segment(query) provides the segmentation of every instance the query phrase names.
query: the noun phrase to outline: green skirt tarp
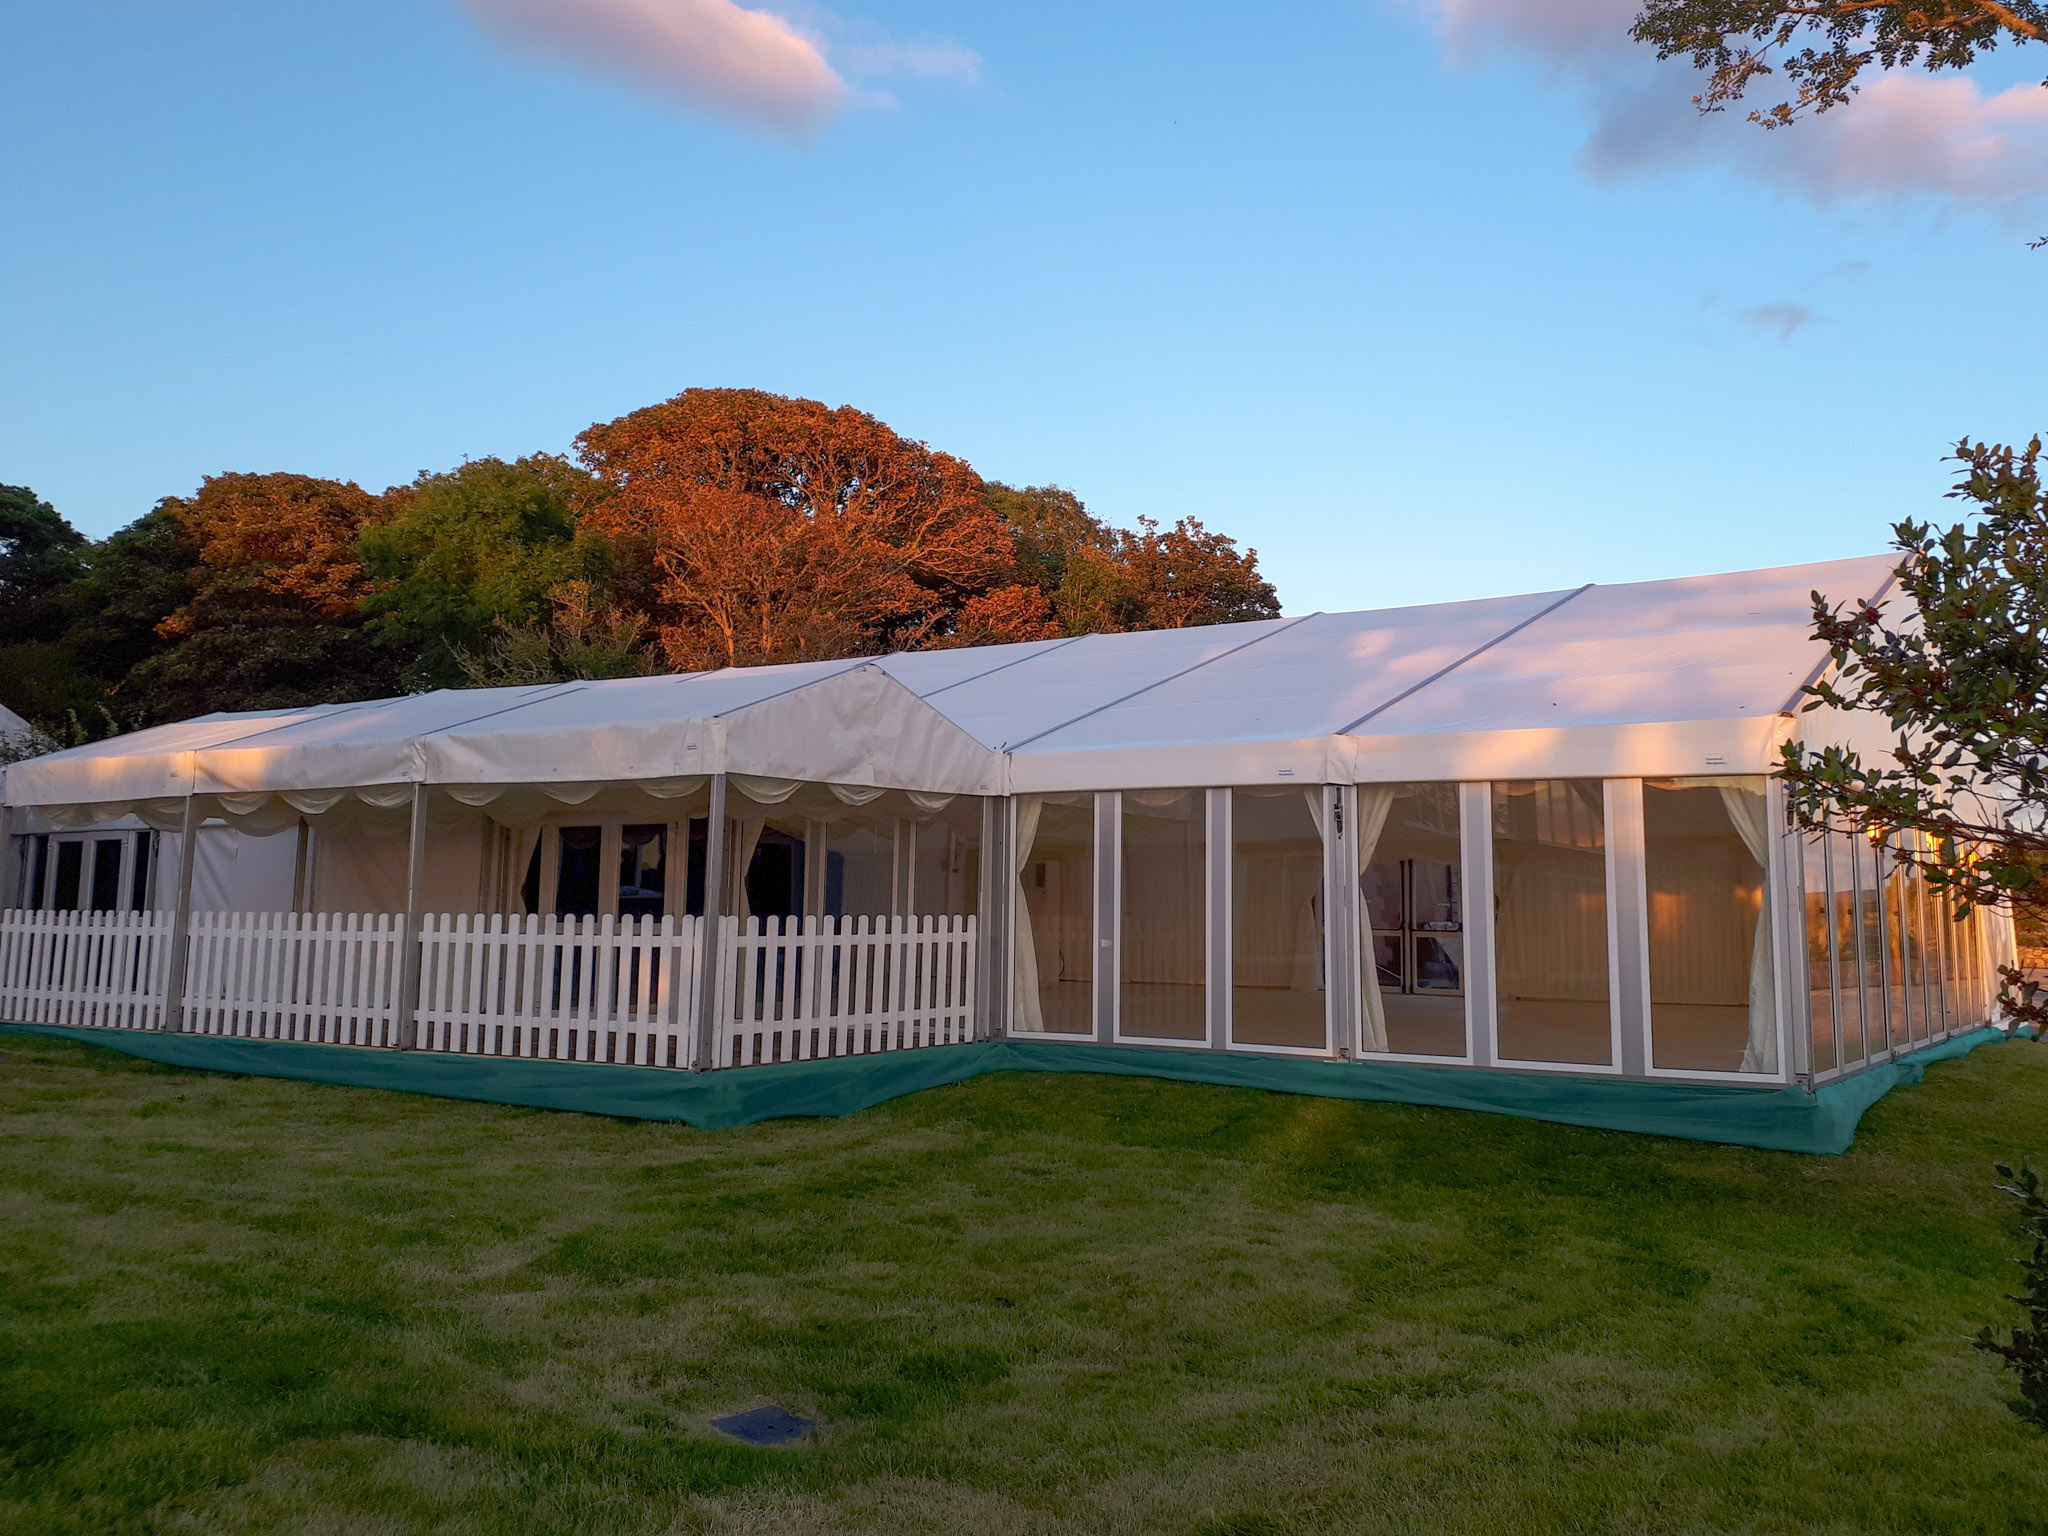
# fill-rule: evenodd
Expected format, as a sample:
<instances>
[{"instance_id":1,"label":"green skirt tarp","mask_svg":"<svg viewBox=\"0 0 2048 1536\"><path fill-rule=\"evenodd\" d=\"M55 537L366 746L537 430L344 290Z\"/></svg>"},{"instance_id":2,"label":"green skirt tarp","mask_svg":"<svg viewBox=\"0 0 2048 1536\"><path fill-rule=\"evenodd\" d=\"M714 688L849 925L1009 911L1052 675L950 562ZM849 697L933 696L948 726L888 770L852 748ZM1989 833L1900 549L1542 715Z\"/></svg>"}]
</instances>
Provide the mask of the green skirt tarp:
<instances>
[{"instance_id":1,"label":"green skirt tarp","mask_svg":"<svg viewBox=\"0 0 2048 1536\"><path fill-rule=\"evenodd\" d=\"M1002 1071L1070 1072L1152 1077L1325 1097L1467 1109L1589 1127L1815 1154L1846 1151L1862 1112L1897 1085L1919 1082L1926 1066L2005 1037L1997 1029L1981 1029L1811 1091L1799 1088L1758 1089L1386 1063L1330 1062L1206 1052L1008 1040L726 1070L709 1073L512 1058L446 1055L177 1033L9 1024L0 1030L45 1034L98 1045L174 1066L245 1075L286 1078L637 1119L680 1121L705 1129L743 1126L771 1118L841 1116L920 1090Z\"/></svg>"}]
</instances>

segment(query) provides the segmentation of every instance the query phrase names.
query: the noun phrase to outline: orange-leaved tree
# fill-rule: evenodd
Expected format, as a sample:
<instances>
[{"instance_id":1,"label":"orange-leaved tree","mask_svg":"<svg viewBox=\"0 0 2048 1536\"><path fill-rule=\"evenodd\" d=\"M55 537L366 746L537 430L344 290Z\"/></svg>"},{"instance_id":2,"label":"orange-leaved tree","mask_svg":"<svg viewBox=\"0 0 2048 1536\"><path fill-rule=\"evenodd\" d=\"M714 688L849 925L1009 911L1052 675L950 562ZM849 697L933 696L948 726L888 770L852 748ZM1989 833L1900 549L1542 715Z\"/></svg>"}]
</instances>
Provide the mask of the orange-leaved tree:
<instances>
[{"instance_id":1,"label":"orange-leaved tree","mask_svg":"<svg viewBox=\"0 0 2048 1536\"><path fill-rule=\"evenodd\" d=\"M669 664L689 668L860 655L946 642L966 618L979 639L1032 638L1051 631L1045 609L1026 593L993 596L1019 586L1012 533L984 501L982 481L965 462L902 436L866 412L753 390L691 389L671 400L589 428L576 442L582 461L614 490L588 517L647 572L645 595Z\"/></svg>"},{"instance_id":2,"label":"orange-leaved tree","mask_svg":"<svg viewBox=\"0 0 2048 1536\"><path fill-rule=\"evenodd\" d=\"M210 476L192 498L168 498L159 508L197 559L187 572L189 598L157 626L171 647L141 663L120 689L138 719L171 718L217 709L247 709L361 698L396 689L397 667L363 632L359 607L370 586L357 547L363 530L389 516L394 502L352 484L294 474L235 474Z\"/></svg>"}]
</instances>

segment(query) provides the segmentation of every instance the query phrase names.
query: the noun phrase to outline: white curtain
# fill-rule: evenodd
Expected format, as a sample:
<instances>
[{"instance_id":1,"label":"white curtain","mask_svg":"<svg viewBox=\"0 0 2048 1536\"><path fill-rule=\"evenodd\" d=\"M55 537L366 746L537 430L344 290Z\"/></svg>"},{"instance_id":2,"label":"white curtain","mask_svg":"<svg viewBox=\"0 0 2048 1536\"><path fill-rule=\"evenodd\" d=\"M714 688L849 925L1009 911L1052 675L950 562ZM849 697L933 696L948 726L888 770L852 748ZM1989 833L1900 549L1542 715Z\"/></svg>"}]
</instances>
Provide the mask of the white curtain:
<instances>
[{"instance_id":1,"label":"white curtain","mask_svg":"<svg viewBox=\"0 0 2048 1536\"><path fill-rule=\"evenodd\" d=\"M540 840L542 828L537 822L513 829L511 867L506 872L506 888L504 893L502 910L509 914L520 912L524 883ZM536 901L541 900L541 893L536 892Z\"/></svg>"},{"instance_id":2,"label":"white curtain","mask_svg":"<svg viewBox=\"0 0 2048 1536\"><path fill-rule=\"evenodd\" d=\"M1381 1052L1388 1050L1384 1005L1377 977L1377 964L1369 920L1361 904L1359 924L1363 947L1360 966L1363 1009L1363 1050ZM1358 789L1357 864L1354 881L1363 876L1371 861L1396 795L1394 787L1361 785Z\"/></svg>"},{"instance_id":3,"label":"white curtain","mask_svg":"<svg viewBox=\"0 0 2048 1536\"><path fill-rule=\"evenodd\" d=\"M1762 1073L1774 1072L1777 1064L1776 1017L1770 948L1770 903L1767 877L1753 941L1749 981L1748 1036L1739 1071ZM1744 781L1715 781L1732 824L1763 875L1767 876L1769 836L1767 797L1763 790Z\"/></svg>"},{"instance_id":4,"label":"white curtain","mask_svg":"<svg viewBox=\"0 0 2048 1536\"><path fill-rule=\"evenodd\" d=\"M1040 1033L1045 1031L1035 938L1024 882L1044 802L1037 797L1021 797L1017 802L1017 832L1014 854L1015 912L1014 916L1016 989L1014 1031Z\"/></svg>"},{"instance_id":5,"label":"white curtain","mask_svg":"<svg viewBox=\"0 0 2048 1536\"><path fill-rule=\"evenodd\" d=\"M733 869L735 893L735 914L744 923L751 915L747 892L747 875L766 823L766 817L758 812L742 812L732 819L737 833L734 843Z\"/></svg>"}]
</instances>

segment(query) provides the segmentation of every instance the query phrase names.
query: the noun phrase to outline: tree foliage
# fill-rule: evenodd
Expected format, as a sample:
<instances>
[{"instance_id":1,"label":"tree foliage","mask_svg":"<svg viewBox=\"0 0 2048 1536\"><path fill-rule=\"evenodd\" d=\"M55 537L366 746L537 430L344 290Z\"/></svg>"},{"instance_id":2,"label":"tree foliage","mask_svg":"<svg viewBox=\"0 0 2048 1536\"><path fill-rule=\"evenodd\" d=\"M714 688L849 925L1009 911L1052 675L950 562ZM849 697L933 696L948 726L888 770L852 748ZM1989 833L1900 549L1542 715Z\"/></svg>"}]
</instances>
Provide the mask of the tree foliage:
<instances>
[{"instance_id":1,"label":"tree foliage","mask_svg":"<svg viewBox=\"0 0 2048 1536\"><path fill-rule=\"evenodd\" d=\"M1963 441L1955 453L1964 473L1950 494L1974 505L1975 518L1940 530L1909 520L1895 526L1895 596L1839 601L1814 593L1815 634L1829 646L1833 672L1811 688L1808 709L1828 707L1883 716L1896 739L1888 760L1868 761L1850 748L1785 746L1782 771L1794 813L1811 828L1833 821L1879 832L1908 829L1929 835L1931 850L1900 853L1967 906L2012 906L2037 913L2048 907L2048 621L2048 511L2038 438L2022 450ZM2017 1014L2041 1016L2017 994L2018 973L2009 973L2006 1006Z\"/></svg>"},{"instance_id":2,"label":"tree foliage","mask_svg":"<svg viewBox=\"0 0 2048 1536\"><path fill-rule=\"evenodd\" d=\"M58 639L66 624L60 593L82 570L86 540L50 505L26 487L0 485L0 645Z\"/></svg>"},{"instance_id":3,"label":"tree foliage","mask_svg":"<svg viewBox=\"0 0 2048 1536\"><path fill-rule=\"evenodd\" d=\"M748 390L696 389L588 430L577 441L582 459L615 493L592 511L593 521L651 569L652 618L669 665L679 669L847 656L916 647L947 636L967 601L1018 581L1011 535L985 502L981 480L965 462L903 437L866 412Z\"/></svg>"},{"instance_id":4,"label":"tree foliage","mask_svg":"<svg viewBox=\"0 0 2048 1536\"><path fill-rule=\"evenodd\" d=\"M557 593L579 583L587 606L590 583L606 574L608 552L604 539L583 527L584 514L605 494L601 482L564 459L536 454L511 464L494 458L472 461L449 473L423 473L403 492L386 493L393 506L387 519L372 522L360 533L359 548L368 583L359 603L378 642L417 657L409 669L409 680L422 685L458 685L469 675L463 657L485 648L486 637L545 628Z\"/></svg>"},{"instance_id":5,"label":"tree foliage","mask_svg":"<svg viewBox=\"0 0 2048 1536\"><path fill-rule=\"evenodd\" d=\"M0 698L61 742L208 711L348 701L419 688L623 676L654 670L863 655L911 647L995 643L1271 616L1279 605L1255 555L1192 520L1120 530L1093 516L1070 490L985 483L965 461L905 437L864 411L750 390L699 389L589 429L577 442L580 463L551 455L478 460L376 494L354 483L288 473L216 475L93 546L29 492L0 503L0 575L28 595L9 612L41 614L0 651Z\"/></svg>"},{"instance_id":6,"label":"tree foliage","mask_svg":"<svg viewBox=\"0 0 2048 1536\"><path fill-rule=\"evenodd\" d=\"M2034 1418L2048 1428L2048 1193L2035 1170L2023 1162L2017 1171L2007 1164L1995 1164L1995 1172L2004 1181L1996 1187L2019 1205L2024 1238L2032 1243L2030 1254L2017 1261L2024 1275L2024 1290L2007 1298L2021 1306L2026 1321L2001 1332L1986 1326L1975 1341L1978 1348L1999 1358L2019 1374L2022 1397Z\"/></svg>"},{"instance_id":7,"label":"tree foliage","mask_svg":"<svg viewBox=\"0 0 2048 1536\"><path fill-rule=\"evenodd\" d=\"M2048 5L2041 0L1648 0L1631 28L1634 39L1654 46L1660 58L1685 57L1708 74L1708 86L1695 100L1705 110L1718 110L1743 97L1761 77L1781 73L1793 91L1788 98L1749 116L1766 127L1786 126L1808 111L1823 112L1850 99L1865 71L1918 66L1933 70L1964 68L2001 45L2048 42Z\"/></svg>"}]
</instances>

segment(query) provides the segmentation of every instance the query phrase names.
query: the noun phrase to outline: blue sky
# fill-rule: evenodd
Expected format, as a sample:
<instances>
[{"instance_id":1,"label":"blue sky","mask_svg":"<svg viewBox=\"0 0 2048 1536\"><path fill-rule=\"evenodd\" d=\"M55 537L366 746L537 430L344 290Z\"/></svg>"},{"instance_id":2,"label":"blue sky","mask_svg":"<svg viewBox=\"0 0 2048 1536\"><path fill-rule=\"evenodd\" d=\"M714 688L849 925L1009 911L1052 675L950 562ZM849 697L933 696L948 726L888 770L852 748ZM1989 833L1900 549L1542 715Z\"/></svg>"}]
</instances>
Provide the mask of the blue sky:
<instances>
[{"instance_id":1,"label":"blue sky","mask_svg":"<svg viewBox=\"0 0 2048 1536\"><path fill-rule=\"evenodd\" d=\"M727 0L81 0L0 10L0 184L10 216L0 264L0 481L30 484L96 536L219 470L302 470L379 487L474 456L566 449L578 429L696 385L748 385L860 406L1005 481L1069 485L1112 521L1194 515L1256 547L1290 611L1361 607L1835 557L1878 549L1896 517L1942 515L1946 448L1960 434L2012 438L2048 426L2046 278L2042 116L2015 94L2034 59L1792 139L1684 112L1691 81L1612 43L1612 0L1333 0L1290 7L848 0L835 12L784 7L767 74L734 74L687 27L657 50L574 30L609 6L628 28L667 6L731 22ZM1903 135L1925 130L1950 146L1931 161Z\"/></svg>"}]
</instances>

